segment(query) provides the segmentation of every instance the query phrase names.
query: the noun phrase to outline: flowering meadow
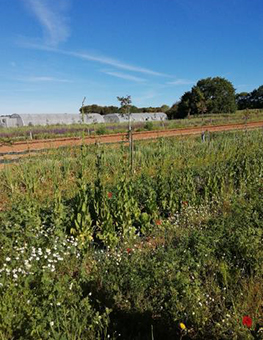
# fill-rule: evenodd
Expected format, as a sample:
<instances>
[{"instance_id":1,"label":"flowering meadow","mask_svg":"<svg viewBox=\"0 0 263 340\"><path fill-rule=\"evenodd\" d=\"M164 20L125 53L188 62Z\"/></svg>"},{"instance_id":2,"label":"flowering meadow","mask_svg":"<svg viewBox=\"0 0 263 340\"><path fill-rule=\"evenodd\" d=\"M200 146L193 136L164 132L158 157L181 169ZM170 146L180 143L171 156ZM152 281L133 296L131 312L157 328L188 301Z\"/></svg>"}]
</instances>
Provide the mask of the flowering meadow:
<instances>
[{"instance_id":1,"label":"flowering meadow","mask_svg":"<svg viewBox=\"0 0 263 340\"><path fill-rule=\"evenodd\" d=\"M129 150L127 146L105 146L101 145L51 151L42 156L23 161L20 165L6 166L0 173L0 339L50 340L113 339L133 340L192 339L263 339L263 131L213 134L203 142L200 137L161 139L150 142L137 142L134 147L134 165L130 166Z\"/></svg>"}]
</instances>

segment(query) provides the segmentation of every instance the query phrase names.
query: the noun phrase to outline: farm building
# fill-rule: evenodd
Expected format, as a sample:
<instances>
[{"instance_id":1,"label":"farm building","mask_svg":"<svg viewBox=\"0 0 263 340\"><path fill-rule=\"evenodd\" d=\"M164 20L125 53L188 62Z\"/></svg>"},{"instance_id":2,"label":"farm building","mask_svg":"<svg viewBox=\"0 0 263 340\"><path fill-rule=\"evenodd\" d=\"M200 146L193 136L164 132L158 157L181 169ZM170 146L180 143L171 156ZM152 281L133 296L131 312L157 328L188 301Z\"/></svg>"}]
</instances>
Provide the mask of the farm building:
<instances>
[{"instance_id":1,"label":"farm building","mask_svg":"<svg viewBox=\"0 0 263 340\"><path fill-rule=\"evenodd\" d=\"M70 114L64 113L66 114L15 114L3 116L0 116L0 127L10 127L33 126L40 126L55 125L60 124L62 125L79 124L82 122L82 118L80 114ZM103 123L104 121L103 117L99 114L89 114L88 116L84 115L84 123L88 124L97 123Z\"/></svg>"},{"instance_id":2,"label":"farm building","mask_svg":"<svg viewBox=\"0 0 263 340\"><path fill-rule=\"evenodd\" d=\"M81 124L82 120L82 116L79 114L70 114L64 113L66 114L16 114L0 116L0 127L11 127L34 126L38 126L57 125L59 124L64 125L77 124ZM117 113L115 114L101 115L97 113L92 113L84 115L84 124L109 123L123 123L128 122L129 116L125 114L121 114ZM167 119L167 114L161 112L157 113L131 113L131 121L135 122L158 121L162 121Z\"/></svg>"},{"instance_id":3,"label":"farm building","mask_svg":"<svg viewBox=\"0 0 263 340\"><path fill-rule=\"evenodd\" d=\"M97 113L92 113L84 115L84 123L88 124L105 123L104 117L101 115Z\"/></svg>"},{"instance_id":4,"label":"farm building","mask_svg":"<svg viewBox=\"0 0 263 340\"><path fill-rule=\"evenodd\" d=\"M131 121L136 122L156 121L162 121L167 119L167 115L166 114L162 112L157 112L159 113L132 113L131 116ZM108 123L117 123L128 122L129 118L128 114L123 114L116 113L112 114L109 114L104 116L105 122Z\"/></svg>"}]
</instances>

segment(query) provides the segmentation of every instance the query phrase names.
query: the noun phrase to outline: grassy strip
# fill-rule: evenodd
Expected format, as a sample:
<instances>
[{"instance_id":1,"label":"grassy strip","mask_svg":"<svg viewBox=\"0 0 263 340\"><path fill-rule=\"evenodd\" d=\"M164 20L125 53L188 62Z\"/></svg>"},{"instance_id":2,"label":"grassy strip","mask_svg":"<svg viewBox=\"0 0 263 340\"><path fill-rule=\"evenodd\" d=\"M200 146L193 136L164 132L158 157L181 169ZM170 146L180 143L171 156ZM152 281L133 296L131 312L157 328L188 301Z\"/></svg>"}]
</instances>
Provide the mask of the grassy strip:
<instances>
[{"instance_id":1,"label":"grassy strip","mask_svg":"<svg viewBox=\"0 0 263 340\"><path fill-rule=\"evenodd\" d=\"M243 111L238 111L234 114L217 114L205 115L202 117L190 117L189 119L158 122L132 123L134 131L147 131L163 129L169 129L193 127L212 125L240 123L253 122L263 120L263 110L245 110ZM56 125L58 126L36 127L2 128L0 131L0 143L11 143L15 141L20 141L34 139L46 139L58 137L82 137L83 131L83 126L75 124L70 126ZM85 126L84 131L85 135L98 135L125 132L127 129L127 124L124 123L120 124L96 124Z\"/></svg>"},{"instance_id":2,"label":"grassy strip","mask_svg":"<svg viewBox=\"0 0 263 340\"><path fill-rule=\"evenodd\" d=\"M8 201L0 216L1 233L0 240L0 315L1 319L0 336L5 339L142 339L260 339L262 322L263 253L262 248L263 214L263 159L261 131L212 134L210 141L203 142L198 139L161 139L156 143L145 142L136 144L134 173L129 170L127 147L91 147L80 150L60 150L51 154L49 160L26 162L19 167L7 169L0 174L1 191Z\"/></svg>"}]
</instances>

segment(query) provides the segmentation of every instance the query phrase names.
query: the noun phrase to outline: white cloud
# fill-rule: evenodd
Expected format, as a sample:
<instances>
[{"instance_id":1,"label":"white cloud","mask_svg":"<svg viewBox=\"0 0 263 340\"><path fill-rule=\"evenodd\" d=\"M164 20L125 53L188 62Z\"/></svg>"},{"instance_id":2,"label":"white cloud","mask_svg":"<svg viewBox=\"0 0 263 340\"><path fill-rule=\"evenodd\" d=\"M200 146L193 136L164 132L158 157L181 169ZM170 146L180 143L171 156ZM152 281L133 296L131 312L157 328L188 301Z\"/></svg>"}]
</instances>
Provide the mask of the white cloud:
<instances>
[{"instance_id":1,"label":"white cloud","mask_svg":"<svg viewBox=\"0 0 263 340\"><path fill-rule=\"evenodd\" d=\"M107 65L113 66L117 68L122 69L129 71L133 71L135 72L156 76L158 76L171 77L167 75L159 72L154 71L150 69L132 65L120 61L109 57L103 56L98 56L86 53L73 52L59 51L62 53L74 56L80 58L84 59L101 63Z\"/></svg>"},{"instance_id":2,"label":"white cloud","mask_svg":"<svg viewBox=\"0 0 263 340\"><path fill-rule=\"evenodd\" d=\"M135 97L133 98L134 102L136 102L137 105L152 105L152 99L156 99L156 98L161 96L161 93L159 91L157 92L154 90L148 90L148 91L144 93L140 96Z\"/></svg>"},{"instance_id":3,"label":"white cloud","mask_svg":"<svg viewBox=\"0 0 263 340\"><path fill-rule=\"evenodd\" d=\"M119 69L140 73L152 76L157 76L162 77L171 78L171 76L167 74L162 73L146 68L141 67L126 63L110 57L101 55L95 55L90 53L70 51L64 50L49 46L36 44L21 40L19 44L24 47L29 48L52 52L66 55L81 59L96 62L105 65L112 66Z\"/></svg>"},{"instance_id":4,"label":"white cloud","mask_svg":"<svg viewBox=\"0 0 263 340\"><path fill-rule=\"evenodd\" d=\"M33 76L31 77L20 79L21 81L32 82L60 82L67 83L71 81L67 79L62 79L53 77L45 76Z\"/></svg>"},{"instance_id":5,"label":"white cloud","mask_svg":"<svg viewBox=\"0 0 263 340\"><path fill-rule=\"evenodd\" d=\"M64 16L62 11L56 8L50 0L24 0L27 5L33 13L43 28L46 36L46 41L49 45L56 46L61 42L66 41L69 36L69 29L66 18Z\"/></svg>"},{"instance_id":6,"label":"white cloud","mask_svg":"<svg viewBox=\"0 0 263 340\"><path fill-rule=\"evenodd\" d=\"M237 88L241 88L248 87L248 85L246 84L241 84L236 86Z\"/></svg>"},{"instance_id":7,"label":"white cloud","mask_svg":"<svg viewBox=\"0 0 263 340\"><path fill-rule=\"evenodd\" d=\"M166 83L169 85L190 85L195 83L196 82L184 79L177 79L177 80L169 82Z\"/></svg>"},{"instance_id":8,"label":"white cloud","mask_svg":"<svg viewBox=\"0 0 263 340\"><path fill-rule=\"evenodd\" d=\"M109 71L103 71L102 69L102 72L108 75L123 79L132 81L140 83L143 82L147 81L145 79L134 76L124 73Z\"/></svg>"}]
</instances>

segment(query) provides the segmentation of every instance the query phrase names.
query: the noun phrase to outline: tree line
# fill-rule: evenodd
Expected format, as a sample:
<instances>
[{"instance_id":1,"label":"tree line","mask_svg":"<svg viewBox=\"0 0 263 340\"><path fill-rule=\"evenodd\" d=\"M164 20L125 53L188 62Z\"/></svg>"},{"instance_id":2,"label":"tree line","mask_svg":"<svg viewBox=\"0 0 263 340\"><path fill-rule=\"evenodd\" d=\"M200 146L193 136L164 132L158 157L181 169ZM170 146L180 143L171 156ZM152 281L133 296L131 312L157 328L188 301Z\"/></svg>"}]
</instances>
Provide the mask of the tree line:
<instances>
[{"instance_id":1,"label":"tree line","mask_svg":"<svg viewBox=\"0 0 263 340\"><path fill-rule=\"evenodd\" d=\"M259 109L263 108L263 85L249 93L248 92L236 93L236 92L231 82L224 78L220 77L215 77L213 78L209 77L198 81L192 88L191 90L184 93L179 102L177 102L166 112L170 119L175 119L189 117L193 115L220 113L233 113L237 110L250 109Z\"/></svg>"},{"instance_id":2,"label":"tree line","mask_svg":"<svg viewBox=\"0 0 263 340\"><path fill-rule=\"evenodd\" d=\"M236 95L236 100L238 108L239 109L241 110L246 109L262 109L263 107L263 85L256 89L255 89L251 92L242 92Z\"/></svg>"},{"instance_id":3,"label":"tree line","mask_svg":"<svg viewBox=\"0 0 263 340\"><path fill-rule=\"evenodd\" d=\"M167 105L163 105L159 107L144 107L140 108L133 105L129 105L129 113L148 113L163 112L167 113L169 119L177 119L189 117L195 115L200 115L218 113L234 113L237 109L241 110L248 109L263 109L263 85L251 92L245 92L237 93L232 83L227 79L220 77L210 77L200 80L192 87L190 91L185 92L179 101L175 103L170 107ZM92 113L98 113L102 115L113 113L126 113L125 108L124 107L110 106L102 106L95 104L87 105L80 108L85 114Z\"/></svg>"},{"instance_id":4,"label":"tree line","mask_svg":"<svg viewBox=\"0 0 263 340\"><path fill-rule=\"evenodd\" d=\"M98 113L102 115L104 115L114 113L126 113L125 108L121 106L122 107L112 106L102 106L95 104L91 104L93 105L86 105L79 109L80 112L82 112L82 109L85 114L92 113ZM144 107L140 108L133 105L129 105L130 114L131 113L149 113L164 112L168 111L170 107L167 105L163 105L159 107Z\"/></svg>"}]
</instances>

